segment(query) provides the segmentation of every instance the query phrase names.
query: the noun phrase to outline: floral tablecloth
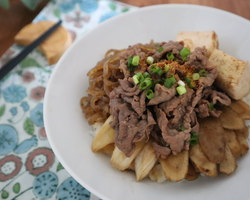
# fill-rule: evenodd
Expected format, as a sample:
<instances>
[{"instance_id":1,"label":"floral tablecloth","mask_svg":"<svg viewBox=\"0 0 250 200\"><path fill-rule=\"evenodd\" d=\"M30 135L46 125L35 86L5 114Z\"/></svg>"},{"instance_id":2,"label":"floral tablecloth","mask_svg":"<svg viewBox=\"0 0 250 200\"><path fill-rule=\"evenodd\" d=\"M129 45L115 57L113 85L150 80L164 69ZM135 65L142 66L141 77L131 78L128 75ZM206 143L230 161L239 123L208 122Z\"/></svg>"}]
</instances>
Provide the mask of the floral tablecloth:
<instances>
[{"instance_id":1,"label":"floral tablecloth","mask_svg":"<svg viewBox=\"0 0 250 200\"><path fill-rule=\"evenodd\" d=\"M75 199L98 199L73 179L67 172L56 158L47 140L44 126L43 115L43 99L47 83L54 66L49 66L45 58L39 51L35 50L30 54L11 72L0 82L0 199L22 199L26 200L35 199L56 199L60 200ZM94 0L59 0L50 2L35 19L34 22L42 20L50 20L54 21L63 20L63 25L70 33L73 40L75 40L94 27L109 18L136 8L130 6L116 1ZM0 60L0 66L9 60L17 53L21 51L23 47L14 45L4 54Z\"/></svg>"}]
</instances>

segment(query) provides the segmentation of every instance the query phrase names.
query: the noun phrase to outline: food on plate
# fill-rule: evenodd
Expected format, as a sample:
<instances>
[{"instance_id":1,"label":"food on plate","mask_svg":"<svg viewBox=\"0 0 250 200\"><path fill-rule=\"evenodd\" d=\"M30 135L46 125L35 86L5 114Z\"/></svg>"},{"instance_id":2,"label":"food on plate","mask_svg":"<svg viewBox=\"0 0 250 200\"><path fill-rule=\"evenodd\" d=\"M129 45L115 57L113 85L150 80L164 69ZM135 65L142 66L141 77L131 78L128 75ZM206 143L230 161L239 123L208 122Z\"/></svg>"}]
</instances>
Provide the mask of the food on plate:
<instances>
[{"instance_id":1,"label":"food on plate","mask_svg":"<svg viewBox=\"0 0 250 200\"><path fill-rule=\"evenodd\" d=\"M201 149L206 155L208 159L209 160L214 163L219 163L223 162L224 159L225 161L225 152L226 142L224 138L224 130L218 118L205 118L200 121L199 134L199 142Z\"/></svg>"},{"instance_id":2,"label":"food on plate","mask_svg":"<svg viewBox=\"0 0 250 200\"><path fill-rule=\"evenodd\" d=\"M127 49L117 50L111 49L105 54L105 58L98 62L96 66L88 72L89 80L89 86L86 96L81 99L81 107L90 125L103 124L93 139L92 152L102 152L111 156L111 165L118 170L131 170L135 172L137 182L147 177L156 182L190 180L195 180L202 174L213 177L217 176L221 173L228 175L232 174L237 168L236 159L248 153L248 129L244 121L250 119L250 106L241 100L249 91L238 92L242 77L249 84L250 75L246 76L241 73L244 65L244 71L248 67L245 63L225 54L221 54L218 49L218 41L216 33L212 32L182 32L178 34L176 41L142 44L131 45ZM229 77L231 77L230 87L224 88L220 86L229 81ZM233 74L225 69L230 66L234 72Z\"/></svg>"},{"instance_id":3,"label":"food on plate","mask_svg":"<svg viewBox=\"0 0 250 200\"><path fill-rule=\"evenodd\" d=\"M198 171L208 176L214 177L218 175L217 166L217 164L210 161L208 159L204 153L201 149L199 144L195 145L190 148L190 159L196 169L200 170Z\"/></svg>"},{"instance_id":4,"label":"food on plate","mask_svg":"<svg viewBox=\"0 0 250 200\"><path fill-rule=\"evenodd\" d=\"M218 38L215 32L213 31L209 31L197 32L192 31L188 32L181 32L176 36L176 40L179 41L183 41L185 46L186 46L192 51L197 47L203 47L203 46L207 49L208 55L209 57L214 50L218 48Z\"/></svg>"},{"instance_id":5,"label":"food on plate","mask_svg":"<svg viewBox=\"0 0 250 200\"><path fill-rule=\"evenodd\" d=\"M165 159L160 158L159 160L166 178L170 181L179 181L185 178L188 172L189 164L189 160L188 151L185 150L180 153L179 153L176 155L172 154Z\"/></svg>"},{"instance_id":6,"label":"food on plate","mask_svg":"<svg viewBox=\"0 0 250 200\"><path fill-rule=\"evenodd\" d=\"M160 183L164 182L165 180L166 182L166 178L162 169L162 168L161 164L156 164L149 173L149 178L153 181Z\"/></svg>"},{"instance_id":7,"label":"food on plate","mask_svg":"<svg viewBox=\"0 0 250 200\"><path fill-rule=\"evenodd\" d=\"M136 180L139 181L146 177L155 165L156 161L157 163L157 158L156 156L153 148L151 142L147 142L143 149L142 150L139 154L135 159L135 166Z\"/></svg>"},{"instance_id":8,"label":"food on plate","mask_svg":"<svg viewBox=\"0 0 250 200\"><path fill-rule=\"evenodd\" d=\"M250 68L248 63L237 59L232 56L227 54L220 50L216 49L215 49L209 58L209 63L214 66L217 66L218 76L216 80L216 85L221 89L227 92L228 95L234 99L238 100L242 98L248 94L250 89L250 79L249 81Z\"/></svg>"},{"instance_id":9,"label":"food on plate","mask_svg":"<svg viewBox=\"0 0 250 200\"><path fill-rule=\"evenodd\" d=\"M112 120L112 116L110 115L109 117L102 126L98 133L94 139L92 143L92 151L95 152L96 152L102 149L110 144L114 143L114 129L111 129L109 125L109 124Z\"/></svg>"},{"instance_id":10,"label":"food on plate","mask_svg":"<svg viewBox=\"0 0 250 200\"><path fill-rule=\"evenodd\" d=\"M65 51L71 44L72 43L72 39L69 33L64 27L60 26L56 31L39 46L39 48L43 53L46 57L50 65L56 63ZM16 44L20 45L24 45L24 46L28 45L36 39L46 31L52 26L53 26L54 22L50 21L40 21L40 22L28 24L18 32L14 39Z\"/></svg>"},{"instance_id":11,"label":"food on plate","mask_svg":"<svg viewBox=\"0 0 250 200\"><path fill-rule=\"evenodd\" d=\"M236 160L229 147L227 146L226 145L225 152L225 158L219 165L219 170L220 172L225 174L228 175L232 174L235 170L236 170L237 166Z\"/></svg>"},{"instance_id":12,"label":"food on plate","mask_svg":"<svg viewBox=\"0 0 250 200\"><path fill-rule=\"evenodd\" d=\"M189 181L192 181L196 179L200 176L200 172L196 169L195 168L192 162L190 161L189 160L188 171L186 175L185 179Z\"/></svg>"}]
</instances>

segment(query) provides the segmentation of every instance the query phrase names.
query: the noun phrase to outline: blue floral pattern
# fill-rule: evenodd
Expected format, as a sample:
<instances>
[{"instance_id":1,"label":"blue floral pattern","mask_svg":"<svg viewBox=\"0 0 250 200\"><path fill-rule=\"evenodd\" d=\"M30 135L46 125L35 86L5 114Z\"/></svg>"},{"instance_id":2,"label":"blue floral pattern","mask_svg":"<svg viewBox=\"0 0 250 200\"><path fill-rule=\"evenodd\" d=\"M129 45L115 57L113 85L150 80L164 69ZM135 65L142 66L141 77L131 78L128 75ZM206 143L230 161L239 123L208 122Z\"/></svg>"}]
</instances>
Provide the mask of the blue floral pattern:
<instances>
[{"instance_id":1,"label":"blue floral pattern","mask_svg":"<svg viewBox=\"0 0 250 200\"><path fill-rule=\"evenodd\" d=\"M41 103L39 103L35 108L31 110L31 115L30 117L34 124L38 126L39 127L40 127L44 126L43 115L43 104Z\"/></svg>"},{"instance_id":2,"label":"blue floral pattern","mask_svg":"<svg viewBox=\"0 0 250 200\"><path fill-rule=\"evenodd\" d=\"M26 91L24 87L19 85L12 85L8 87L3 91L3 95L6 102L15 103L21 102L27 94L26 95Z\"/></svg>"},{"instance_id":3,"label":"blue floral pattern","mask_svg":"<svg viewBox=\"0 0 250 200\"><path fill-rule=\"evenodd\" d=\"M71 177L67 179L59 186L58 190L56 199L57 198L59 200L68 200L72 199L81 200L88 200L90 196L90 193L77 182L72 178Z\"/></svg>"},{"instance_id":4,"label":"blue floral pattern","mask_svg":"<svg viewBox=\"0 0 250 200\"><path fill-rule=\"evenodd\" d=\"M73 10L75 6L76 5L71 2L63 2L59 4L59 8L63 13L67 13Z\"/></svg>"},{"instance_id":5,"label":"blue floral pattern","mask_svg":"<svg viewBox=\"0 0 250 200\"><path fill-rule=\"evenodd\" d=\"M14 117L17 113L17 107L13 107L10 109L10 112Z\"/></svg>"},{"instance_id":6,"label":"blue floral pattern","mask_svg":"<svg viewBox=\"0 0 250 200\"><path fill-rule=\"evenodd\" d=\"M38 141L36 137L37 136L32 136L32 137L21 142L14 150L15 153L18 154L24 153L28 151L30 149L35 146L37 146Z\"/></svg>"},{"instance_id":7,"label":"blue floral pattern","mask_svg":"<svg viewBox=\"0 0 250 200\"><path fill-rule=\"evenodd\" d=\"M10 153L16 146L18 141L18 135L16 130L13 126L6 124L0 124L0 156L3 155Z\"/></svg>"},{"instance_id":8,"label":"blue floral pattern","mask_svg":"<svg viewBox=\"0 0 250 200\"><path fill-rule=\"evenodd\" d=\"M29 110L29 106L27 102L25 101L24 101L19 105L22 107L24 112L27 112Z\"/></svg>"},{"instance_id":9,"label":"blue floral pattern","mask_svg":"<svg viewBox=\"0 0 250 200\"><path fill-rule=\"evenodd\" d=\"M87 13L91 13L97 10L98 9L98 5L97 0L84 0L80 1L77 2L80 2L80 7L82 11Z\"/></svg>"},{"instance_id":10,"label":"blue floral pattern","mask_svg":"<svg viewBox=\"0 0 250 200\"><path fill-rule=\"evenodd\" d=\"M0 81L0 199L63 199L68 200L77 199L84 200L92 199L93 195L73 179L56 159L54 154L47 140L43 117L43 97L50 75L55 66L47 66L46 58L41 54L39 50L34 50L15 69ZM115 1L105 0L51 0L47 5L33 21L36 22L43 20L57 21L59 19L63 19L63 25L69 32L73 41L100 23L108 19L133 8ZM23 49L23 47L13 45L0 59L0 65L6 62Z\"/></svg>"},{"instance_id":11,"label":"blue floral pattern","mask_svg":"<svg viewBox=\"0 0 250 200\"><path fill-rule=\"evenodd\" d=\"M38 175L35 179L33 185L33 191L35 195L39 198L51 198L56 191L56 190L58 183L58 179L56 174L48 171Z\"/></svg>"}]
</instances>

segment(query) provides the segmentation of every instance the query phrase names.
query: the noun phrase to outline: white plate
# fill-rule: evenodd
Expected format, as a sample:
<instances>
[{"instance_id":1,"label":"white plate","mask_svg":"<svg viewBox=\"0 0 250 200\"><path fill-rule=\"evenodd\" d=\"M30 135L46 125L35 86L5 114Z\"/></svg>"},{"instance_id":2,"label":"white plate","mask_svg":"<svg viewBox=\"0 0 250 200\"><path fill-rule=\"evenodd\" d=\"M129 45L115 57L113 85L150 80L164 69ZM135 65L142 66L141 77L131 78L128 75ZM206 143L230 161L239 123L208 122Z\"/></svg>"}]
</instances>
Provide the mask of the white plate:
<instances>
[{"instance_id":1,"label":"white plate","mask_svg":"<svg viewBox=\"0 0 250 200\"><path fill-rule=\"evenodd\" d=\"M88 87L88 80L86 73L102 58L107 50L113 48L126 48L129 44L134 44L139 42L146 43L152 39L155 41L163 41L174 40L177 33L181 31L192 31L215 30L219 37L220 48L226 52L241 59L250 61L250 25L249 21L233 14L216 9L205 7L190 5L172 5L170 4L143 8L129 13L118 16L105 22L87 34L70 48L57 65L52 75L46 92L44 114L46 131L48 135L49 141L57 157L69 173L81 184L89 190L103 199L122 200L129 199L133 200L172 199L198 200L225 199L229 200L242 199L250 199L250 159L249 154L238 161L238 169L233 175L214 178L202 177L195 181L191 182L184 181L177 183L173 183L167 182L162 184L158 184L147 180L139 183L135 181L134 175L126 172L122 173L112 168L108 158L102 155L92 153L91 148L92 137L90 133L91 128L87 123L82 113L79 102Z\"/></svg>"}]
</instances>

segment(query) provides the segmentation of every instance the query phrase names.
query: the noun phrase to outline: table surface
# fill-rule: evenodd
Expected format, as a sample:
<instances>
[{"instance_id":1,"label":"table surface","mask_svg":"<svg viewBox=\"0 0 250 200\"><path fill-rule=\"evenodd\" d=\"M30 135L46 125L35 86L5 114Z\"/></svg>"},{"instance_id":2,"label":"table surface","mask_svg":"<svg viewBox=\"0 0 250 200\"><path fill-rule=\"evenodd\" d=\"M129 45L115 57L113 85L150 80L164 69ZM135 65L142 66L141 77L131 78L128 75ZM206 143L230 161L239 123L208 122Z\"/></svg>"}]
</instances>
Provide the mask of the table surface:
<instances>
[{"instance_id":1,"label":"table surface","mask_svg":"<svg viewBox=\"0 0 250 200\"><path fill-rule=\"evenodd\" d=\"M20 0L11 0L10 10L5 10L0 7L0 25L1 29L0 34L0 57L13 43L13 39L16 34L22 27L31 22L40 11L46 4L48 0L42 0L42 2L39 6L35 11L31 11L24 7ZM151 5L157 4L176 3L184 3L204 5L218 8L232 12L248 19L250 19L250 0L191 0L135 0L119 0L122 2L141 7Z\"/></svg>"}]
</instances>

